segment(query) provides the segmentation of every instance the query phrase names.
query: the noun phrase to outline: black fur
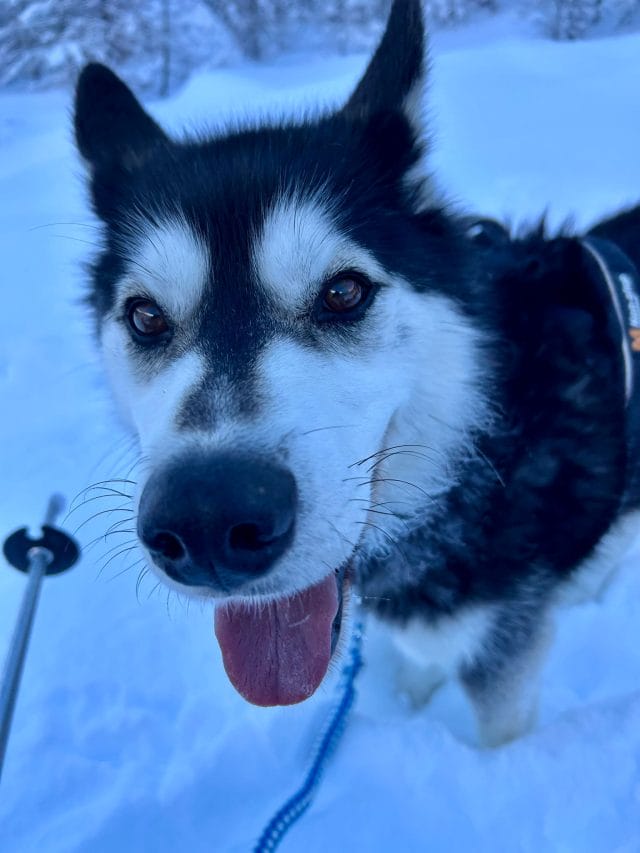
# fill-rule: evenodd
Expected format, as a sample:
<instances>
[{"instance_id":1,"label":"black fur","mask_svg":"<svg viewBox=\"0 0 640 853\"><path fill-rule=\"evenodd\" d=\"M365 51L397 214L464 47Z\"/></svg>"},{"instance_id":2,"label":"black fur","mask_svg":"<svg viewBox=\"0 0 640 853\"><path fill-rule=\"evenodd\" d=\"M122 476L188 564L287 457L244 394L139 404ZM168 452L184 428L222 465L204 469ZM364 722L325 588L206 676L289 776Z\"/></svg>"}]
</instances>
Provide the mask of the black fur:
<instances>
[{"instance_id":1,"label":"black fur","mask_svg":"<svg viewBox=\"0 0 640 853\"><path fill-rule=\"evenodd\" d=\"M639 209L635 207L622 212L598 224L589 231L589 235L609 240L615 244L628 256L638 269L640 269L640 218Z\"/></svg>"},{"instance_id":2,"label":"black fur","mask_svg":"<svg viewBox=\"0 0 640 853\"><path fill-rule=\"evenodd\" d=\"M363 76L346 105L345 112L366 119L380 112L396 112L413 87L420 84L425 74L426 52L424 23L420 4L411 0L401 0L393 3L382 39ZM389 61L391 57L394 63L393 73L389 73Z\"/></svg>"},{"instance_id":3,"label":"black fur","mask_svg":"<svg viewBox=\"0 0 640 853\"><path fill-rule=\"evenodd\" d=\"M450 612L471 601L500 601L519 596L524 585L531 595L544 597L560 578L565 578L586 558L618 515L626 480L625 413L619 336L611 335L609 320L613 305L603 301L586 265L584 251L576 238L545 239L541 232L524 239L505 242L502 238L487 246L469 248L484 269L484 283L493 293L500 370L498 408L502 415L492 431L480 441L481 455L465 463L454 487L425 524L390 552L386 561L370 560L358 565L358 576L369 605L384 616L404 620L419 612L431 618ZM411 579L399 593L398 579L405 571ZM640 208L634 213L640 234Z\"/></svg>"}]
</instances>

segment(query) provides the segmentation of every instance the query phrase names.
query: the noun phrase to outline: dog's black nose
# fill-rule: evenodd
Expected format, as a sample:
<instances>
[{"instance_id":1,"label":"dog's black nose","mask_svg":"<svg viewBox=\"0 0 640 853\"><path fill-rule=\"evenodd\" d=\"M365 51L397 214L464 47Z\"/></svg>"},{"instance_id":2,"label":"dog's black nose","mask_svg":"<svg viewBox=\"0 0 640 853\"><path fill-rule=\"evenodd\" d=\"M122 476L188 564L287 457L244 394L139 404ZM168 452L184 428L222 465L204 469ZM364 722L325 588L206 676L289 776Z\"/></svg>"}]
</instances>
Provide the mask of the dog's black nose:
<instances>
[{"instance_id":1,"label":"dog's black nose","mask_svg":"<svg viewBox=\"0 0 640 853\"><path fill-rule=\"evenodd\" d=\"M232 454L202 455L182 456L152 475L142 492L138 517L138 535L157 565L173 579L186 585L211 587L226 591L236 589L248 580L268 571L289 545L293 537L297 500L296 481L289 470L264 459Z\"/></svg>"}]
</instances>

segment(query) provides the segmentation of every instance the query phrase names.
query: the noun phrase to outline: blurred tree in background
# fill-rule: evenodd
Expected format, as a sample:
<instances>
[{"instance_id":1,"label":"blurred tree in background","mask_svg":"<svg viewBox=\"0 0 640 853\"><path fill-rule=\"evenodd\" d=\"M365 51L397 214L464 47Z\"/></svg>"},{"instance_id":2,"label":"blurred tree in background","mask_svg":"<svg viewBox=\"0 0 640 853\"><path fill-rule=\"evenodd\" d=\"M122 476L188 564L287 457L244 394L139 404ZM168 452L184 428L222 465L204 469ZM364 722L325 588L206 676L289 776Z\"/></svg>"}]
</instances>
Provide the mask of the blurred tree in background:
<instances>
[{"instance_id":1,"label":"blurred tree in background","mask_svg":"<svg viewBox=\"0 0 640 853\"><path fill-rule=\"evenodd\" d=\"M201 0L143 0L137 3L130 0L0 0L0 84L25 83L50 86L69 83L83 64L92 59L105 62L127 73L138 87L164 94L184 80L190 72L216 57L219 65L239 57L224 27Z\"/></svg>"},{"instance_id":2,"label":"blurred tree in background","mask_svg":"<svg viewBox=\"0 0 640 853\"><path fill-rule=\"evenodd\" d=\"M196 69L233 63L243 58L262 61L289 51L357 52L371 50L380 34L391 0L140 0L136 3L131 0L0 0L0 84L40 87L69 84L84 63L92 59L109 63L137 87L161 95L167 95ZM596 31L609 32L640 18L640 0L424 0L431 25L454 25L472 16L522 8L523 13L535 15L544 32L558 39L577 39Z\"/></svg>"}]
</instances>

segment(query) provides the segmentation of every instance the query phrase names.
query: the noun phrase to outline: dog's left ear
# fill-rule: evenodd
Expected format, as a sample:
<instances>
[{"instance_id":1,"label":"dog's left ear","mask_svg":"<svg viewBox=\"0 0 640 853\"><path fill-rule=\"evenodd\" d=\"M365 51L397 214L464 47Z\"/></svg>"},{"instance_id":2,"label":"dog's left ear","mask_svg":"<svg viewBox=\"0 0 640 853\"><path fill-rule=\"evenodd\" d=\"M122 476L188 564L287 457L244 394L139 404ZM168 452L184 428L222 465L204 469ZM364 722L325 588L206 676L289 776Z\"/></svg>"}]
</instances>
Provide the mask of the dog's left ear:
<instances>
[{"instance_id":1,"label":"dog's left ear","mask_svg":"<svg viewBox=\"0 0 640 853\"><path fill-rule=\"evenodd\" d=\"M76 141L80 152L94 174L103 170L115 169L130 172L144 163L152 149L169 141L161 129L144 110L131 91L120 78L108 68L98 63L91 63L84 68L77 83L74 120Z\"/></svg>"},{"instance_id":2,"label":"dog's left ear","mask_svg":"<svg viewBox=\"0 0 640 853\"><path fill-rule=\"evenodd\" d=\"M369 119L379 114L402 113L417 137L423 137L421 98L425 86L427 68L425 23L421 0L394 0L382 39L358 85L343 109L345 115L352 118Z\"/></svg>"}]
</instances>

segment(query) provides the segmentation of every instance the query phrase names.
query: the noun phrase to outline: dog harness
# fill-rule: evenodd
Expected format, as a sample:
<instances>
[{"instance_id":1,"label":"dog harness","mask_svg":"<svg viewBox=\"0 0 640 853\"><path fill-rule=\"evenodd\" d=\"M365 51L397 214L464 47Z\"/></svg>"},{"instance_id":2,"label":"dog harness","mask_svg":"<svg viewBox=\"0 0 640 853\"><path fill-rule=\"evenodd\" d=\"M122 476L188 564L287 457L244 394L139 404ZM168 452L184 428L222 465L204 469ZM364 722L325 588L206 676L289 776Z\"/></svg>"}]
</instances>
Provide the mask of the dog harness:
<instances>
[{"instance_id":1,"label":"dog harness","mask_svg":"<svg viewBox=\"0 0 640 853\"><path fill-rule=\"evenodd\" d=\"M612 304L612 334L619 339L620 354L623 370L626 419L627 477L621 505L622 512L640 504L640 273L629 257L614 243L605 239L589 236L581 241L584 250L594 263L597 274L597 284L602 291L602 296Z\"/></svg>"}]
</instances>

